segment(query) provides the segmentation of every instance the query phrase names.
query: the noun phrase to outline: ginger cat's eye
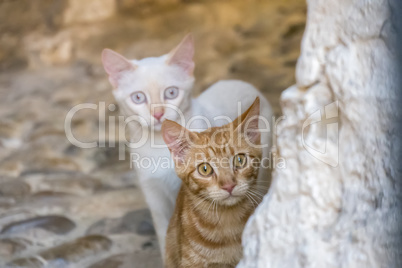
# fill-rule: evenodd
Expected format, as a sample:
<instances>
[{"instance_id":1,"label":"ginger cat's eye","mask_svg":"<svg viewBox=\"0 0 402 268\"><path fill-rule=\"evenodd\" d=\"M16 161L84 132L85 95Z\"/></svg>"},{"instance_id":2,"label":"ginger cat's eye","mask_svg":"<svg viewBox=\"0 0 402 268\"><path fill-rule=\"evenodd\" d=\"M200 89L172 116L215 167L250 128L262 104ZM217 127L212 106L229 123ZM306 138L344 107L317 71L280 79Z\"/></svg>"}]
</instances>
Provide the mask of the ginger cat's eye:
<instances>
[{"instance_id":1,"label":"ginger cat's eye","mask_svg":"<svg viewBox=\"0 0 402 268\"><path fill-rule=\"evenodd\" d=\"M164 98L167 99L173 99L177 97L179 92L178 88L176 87L169 87L165 89L164 94Z\"/></svg>"},{"instance_id":2,"label":"ginger cat's eye","mask_svg":"<svg viewBox=\"0 0 402 268\"><path fill-rule=\"evenodd\" d=\"M235 156L233 161L235 162L233 163L235 168L239 169L244 167L245 166L247 162L247 158L245 154L239 154Z\"/></svg>"},{"instance_id":3,"label":"ginger cat's eye","mask_svg":"<svg viewBox=\"0 0 402 268\"><path fill-rule=\"evenodd\" d=\"M205 176L210 176L213 172L213 170L211 166L207 163L203 163L198 166L198 171L200 175Z\"/></svg>"},{"instance_id":4,"label":"ginger cat's eye","mask_svg":"<svg viewBox=\"0 0 402 268\"><path fill-rule=\"evenodd\" d=\"M146 101L146 97L144 93L142 92L135 92L131 94L131 98L134 103L139 104L144 103Z\"/></svg>"}]
</instances>

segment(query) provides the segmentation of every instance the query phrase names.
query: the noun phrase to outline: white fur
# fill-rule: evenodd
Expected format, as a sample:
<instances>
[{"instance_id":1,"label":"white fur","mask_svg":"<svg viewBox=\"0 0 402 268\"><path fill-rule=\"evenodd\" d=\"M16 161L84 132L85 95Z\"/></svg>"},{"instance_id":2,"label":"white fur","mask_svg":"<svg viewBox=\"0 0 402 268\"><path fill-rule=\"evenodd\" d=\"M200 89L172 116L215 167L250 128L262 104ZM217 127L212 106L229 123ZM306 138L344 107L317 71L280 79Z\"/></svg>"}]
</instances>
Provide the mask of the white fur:
<instances>
[{"instance_id":1,"label":"white fur","mask_svg":"<svg viewBox=\"0 0 402 268\"><path fill-rule=\"evenodd\" d=\"M169 104L179 107L185 118L186 124L193 115L203 115L210 121L212 126L220 126L226 124L227 120L214 121L215 116L227 116L231 122L251 105L257 96L259 96L261 108L260 114L271 122L272 111L268 102L259 91L249 84L241 81L231 80L217 82L195 99L191 99L191 92L194 80L193 76L178 66L166 64L170 54L164 56L130 61L135 68L126 72L120 73L118 77L118 86L113 92L115 97L125 116L139 115L144 118L148 125L152 125L154 129L155 144L164 145L160 130L161 124L153 119L151 112L151 104ZM140 184L151 212L161 249L162 255L164 255L165 238L169 222L173 212L177 195L181 182L175 173L174 168L159 168L153 173L155 166L147 168L141 167L136 169ZM161 148L152 148L149 138L145 145L133 150L143 158L148 157L153 158L156 162L163 157L171 157L166 145ZM171 86L179 87L179 96L172 100L163 100L164 89ZM137 91L144 92L149 102L137 105L131 101L130 94ZM271 143L270 133L262 133L262 144L269 145L263 149L263 157L268 157ZM181 123L180 118L172 109L166 109L162 120L168 119ZM142 133L138 124L131 124L130 128L132 139L136 140ZM199 120L194 122L187 128L205 130L209 125ZM259 179L267 180L269 170L260 170ZM239 115L237 102L241 102L241 110ZM104 65L108 64L104 60Z\"/></svg>"}]
</instances>

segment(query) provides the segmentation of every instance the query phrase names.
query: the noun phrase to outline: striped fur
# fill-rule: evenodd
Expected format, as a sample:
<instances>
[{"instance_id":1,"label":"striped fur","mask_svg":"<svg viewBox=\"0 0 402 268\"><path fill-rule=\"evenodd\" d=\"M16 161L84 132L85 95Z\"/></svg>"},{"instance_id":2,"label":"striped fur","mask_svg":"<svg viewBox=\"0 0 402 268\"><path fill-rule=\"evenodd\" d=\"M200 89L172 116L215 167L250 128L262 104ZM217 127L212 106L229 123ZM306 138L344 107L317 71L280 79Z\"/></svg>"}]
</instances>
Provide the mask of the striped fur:
<instances>
[{"instance_id":1,"label":"striped fur","mask_svg":"<svg viewBox=\"0 0 402 268\"><path fill-rule=\"evenodd\" d=\"M260 200L260 196L257 192L257 179L262 150L245 142L246 135L245 122L259 113L259 103L258 98L251 107L242 116L226 126L213 128L200 133L190 132L173 121L165 121L162 128L165 141L168 145L173 157L177 159L175 168L176 172L183 182L176 201L176 207L167 232L165 268L206 267L235 267L242 257L241 237L245 224ZM211 176L205 177L200 174L197 169L198 164L208 162L213 168L214 172ZM236 169L233 164L233 157L238 154L243 154L247 156L247 162L244 168ZM233 188L232 195L221 187L229 183L237 185ZM175 138L180 146L169 145ZM260 138L258 134L253 143L258 145ZM179 137L178 132L185 133L184 138ZM249 125L257 130L258 126Z\"/></svg>"}]
</instances>

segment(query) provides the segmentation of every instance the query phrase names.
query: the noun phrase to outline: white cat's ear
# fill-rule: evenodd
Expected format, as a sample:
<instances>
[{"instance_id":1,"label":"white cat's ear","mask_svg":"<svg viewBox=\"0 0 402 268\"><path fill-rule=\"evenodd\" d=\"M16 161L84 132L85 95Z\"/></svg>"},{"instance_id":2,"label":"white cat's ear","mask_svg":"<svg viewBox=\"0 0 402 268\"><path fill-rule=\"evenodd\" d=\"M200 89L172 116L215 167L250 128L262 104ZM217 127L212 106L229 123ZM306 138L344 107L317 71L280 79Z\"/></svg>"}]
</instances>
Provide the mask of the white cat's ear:
<instances>
[{"instance_id":1,"label":"white cat's ear","mask_svg":"<svg viewBox=\"0 0 402 268\"><path fill-rule=\"evenodd\" d=\"M185 159L185 155L191 147L191 136L193 135L190 131L183 127L179 124L173 121L169 120L165 120L162 125L162 135L165 142L171 152L174 159L179 161L180 163L184 163Z\"/></svg>"},{"instance_id":2,"label":"white cat's ear","mask_svg":"<svg viewBox=\"0 0 402 268\"><path fill-rule=\"evenodd\" d=\"M260 132L258 126L260 110L260 100L258 96L251 106L240 116L234 120L232 124L235 129L235 133L241 133L253 144L260 144Z\"/></svg>"},{"instance_id":3,"label":"white cat's ear","mask_svg":"<svg viewBox=\"0 0 402 268\"><path fill-rule=\"evenodd\" d=\"M171 51L168 55L167 62L165 62L169 65L174 65L178 66L184 70L187 74L192 75L193 75L194 67L195 65L193 60L194 52L194 45L193 38L191 33L188 33L183 39L178 46Z\"/></svg>"},{"instance_id":4,"label":"white cat's ear","mask_svg":"<svg viewBox=\"0 0 402 268\"><path fill-rule=\"evenodd\" d=\"M112 50L108 49L104 49L102 52L102 60L103 66L105 70L109 76L109 80L113 87L116 88L118 87L118 81L123 73L127 71L131 71L137 69L135 68L137 67L124 57L116 52Z\"/></svg>"}]
</instances>

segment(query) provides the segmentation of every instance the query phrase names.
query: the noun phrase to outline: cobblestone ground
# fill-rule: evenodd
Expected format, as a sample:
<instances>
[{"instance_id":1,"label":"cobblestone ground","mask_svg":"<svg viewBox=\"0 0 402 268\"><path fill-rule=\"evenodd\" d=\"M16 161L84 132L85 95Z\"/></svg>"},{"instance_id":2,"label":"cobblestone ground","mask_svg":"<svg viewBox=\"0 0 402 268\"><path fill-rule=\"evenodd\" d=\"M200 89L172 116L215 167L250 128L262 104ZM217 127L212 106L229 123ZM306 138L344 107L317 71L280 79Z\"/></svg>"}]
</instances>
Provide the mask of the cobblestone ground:
<instances>
[{"instance_id":1,"label":"cobblestone ground","mask_svg":"<svg viewBox=\"0 0 402 268\"><path fill-rule=\"evenodd\" d=\"M4 267L6 262L12 267L84 267L117 267L126 262L131 264L127 267L161 267L158 247L151 219L142 195L128 161L119 161L116 148L111 147L88 149L81 149L73 145L67 140L64 128L64 118L68 109L76 104L86 102L95 103L110 98L109 86L105 80L83 75L86 71L82 65L73 67L35 72L26 71L11 75L0 75L1 105L0 135L1 139L0 164L0 267ZM77 139L97 140L98 118L96 110L87 114L77 114L72 121L73 130Z\"/></svg>"},{"instance_id":2,"label":"cobblestone ground","mask_svg":"<svg viewBox=\"0 0 402 268\"><path fill-rule=\"evenodd\" d=\"M74 37L75 58L61 65L54 65L38 61L39 57L34 50L27 67L3 71L0 75L0 267L89 267L93 268L138 267L162 268L159 249L150 216L134 173L130 167L127 153L124 161L120 160L118 148L113 146L118 140L117 136L108 134L111 126L115 125L119 112L118 107L113 111L106 109L104 117L99 116L99 104L105 101L105 107L115 103L111 93L111 88L100 64L100 52L103 47L111 47L126 55L139 57L164 54L183 37L184 28L193 29L196 42L196 94L215 81L225 78L238 78L255 84L271 102L276 114L280 114L279 97L281 90L294 83L294 68L304 27L305 10L304 1L297 0L262 4L261 11L256 7L252 11L244 9L244 13L249 19L243 23L240 11L232 18L222 11L230 7L226 0L225 6L206 8L196 4L188 6L186 10L172 11L163 18L147 18L141 23L136 19L113 18L94 27L93 25L74 26L62 30ZM74 115L71 126L74 135L78 140L87 142L98 141L106 145L90 149L83 149L71 144L66 137L64 125L66 115L71 108L80 103L92 103L98 105L96 109L85 109ZM225 17L222 23L218 20L219 27L215 26L209 10L213 10ZM124 36L129 29L134 29L136 36L134 41ZM172 18L184 12L188 14L182 18L184 26ZM208 23L200 28L197 17L204 16ZM99 127L106 124L106 137L99 136ZM82 33L92 34L92 40L84 39Z\"/></svg>"}]
</instances>

